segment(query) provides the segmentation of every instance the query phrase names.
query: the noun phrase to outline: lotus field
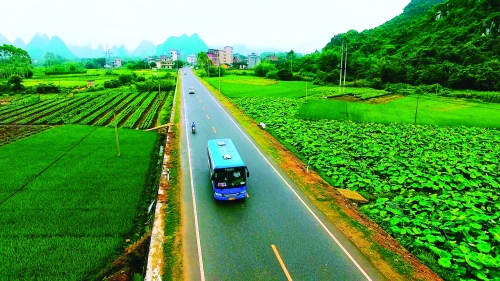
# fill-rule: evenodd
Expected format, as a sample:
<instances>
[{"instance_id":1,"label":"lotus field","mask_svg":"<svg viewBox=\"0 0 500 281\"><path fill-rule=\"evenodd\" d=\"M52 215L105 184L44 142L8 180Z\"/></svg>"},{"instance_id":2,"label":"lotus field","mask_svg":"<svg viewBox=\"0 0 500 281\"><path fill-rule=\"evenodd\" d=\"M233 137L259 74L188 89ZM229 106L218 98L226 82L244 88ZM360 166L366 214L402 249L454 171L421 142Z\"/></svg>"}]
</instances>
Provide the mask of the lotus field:
<instances>
[{"instance_id":1,"label":"lotus field","mask_svg":"<svg viewBox=\"0 0 500 281\"><path fill-rule=\"evenodd\" d=\"M153 153L155 154L158 133L123 129L118 129L121 156L117 157L115 130L111 128L74 125L65 125L48 129L35 135L0 147L0 166L2 170L0 189L0 280L90 280L122 250L127 238L133 238L133 222L137 215L140 201L145 189Z\"/></svg>"},{"instance_id":2,"label":"lotus field","mask_svg":"<svg viewBox=\"0 0 500 281\"><path fill-rule=\"evenodd\" d=\"M70 97L55 97L22 104L3 106L0 107L0 125L41 125L74 124L104 126L116 126L124 128L143 129L154 127L159 111L162 107L167 97L167 92L147 92L143 93L133 92L127 92L128 89L120 88L119 89L107 90L94 93L83 93Z\"/></svg>"},{"instance_id":3,"label":"lotus field","mask_svg":"<svg viewBox=\"0 0 500 281\"><path fill-rule=\"evenodd\" d=\"M264 122L269 131L334 186L356 190L367 197L372 202L359 208L375 221L404 246L433 268L440 267L450 280L500 280L500 136L500 130L471 127L446 127L399 124L354 123L350 121L324 120L306 120L298 118L296 114L305 103L304 99L253 97L232 98L234 103L257 122Z\"/></svg>"}]
</instances>

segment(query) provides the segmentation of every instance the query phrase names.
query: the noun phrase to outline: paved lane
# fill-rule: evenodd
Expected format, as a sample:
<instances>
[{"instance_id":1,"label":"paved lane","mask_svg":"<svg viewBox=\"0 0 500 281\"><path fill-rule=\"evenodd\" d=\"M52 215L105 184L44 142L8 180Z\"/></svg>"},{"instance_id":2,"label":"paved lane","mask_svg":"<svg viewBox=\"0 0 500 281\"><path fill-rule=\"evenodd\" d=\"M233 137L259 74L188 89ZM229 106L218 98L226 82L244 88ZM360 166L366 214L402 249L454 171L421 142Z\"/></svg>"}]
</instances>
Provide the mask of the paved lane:
<instances>
[{"instance_id":1,"label":"paved lane","mask_svg":"<svg viewBox=\"0 0 500 281\"><path fill-rule=\"evenodd\" d=\"M268 155L263 154L237 124L193 75L188 69L182 77L183 96L182 101L182 121L184 132L182 132L182 161L184 176L184 195L185 255L187 276L189 280L287 280L287 275L294 280L383 280L382 276L345 237L338 233L334 226L327 222L322 215L297 189L293 183L277 166ZM247 180L249 197L245 201L233 202L218 202L214 201L210 184L206 149L207 141L214 138L231 138L235 144L250 172L250 176ZM193 120L197 125L197 132L193 136L188 125ZM195 87L195 94L187 94L190 86Z\"/></svg>"}]
</instances>

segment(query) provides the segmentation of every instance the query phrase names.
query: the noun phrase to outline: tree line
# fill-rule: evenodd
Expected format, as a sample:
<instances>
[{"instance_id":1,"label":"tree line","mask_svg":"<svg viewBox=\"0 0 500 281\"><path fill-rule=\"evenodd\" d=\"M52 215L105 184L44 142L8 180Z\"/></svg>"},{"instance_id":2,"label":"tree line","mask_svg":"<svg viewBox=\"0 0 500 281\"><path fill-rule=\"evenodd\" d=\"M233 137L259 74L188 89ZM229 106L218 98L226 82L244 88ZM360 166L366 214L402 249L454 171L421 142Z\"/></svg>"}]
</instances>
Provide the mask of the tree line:
<instances>
[{"instance_id":1,"label":"tree line","mask_svg":"<svg viewBox=\"0 0 500 281\"><path fill-rule=\"evenodd\" d=\"M0 46L0 78L8 78L13 75L18 75L24 78L31 77L33 74L33 67L31 59L26 50L7 44L3 44L5 45Z\"/></svg>"}]
</instances>

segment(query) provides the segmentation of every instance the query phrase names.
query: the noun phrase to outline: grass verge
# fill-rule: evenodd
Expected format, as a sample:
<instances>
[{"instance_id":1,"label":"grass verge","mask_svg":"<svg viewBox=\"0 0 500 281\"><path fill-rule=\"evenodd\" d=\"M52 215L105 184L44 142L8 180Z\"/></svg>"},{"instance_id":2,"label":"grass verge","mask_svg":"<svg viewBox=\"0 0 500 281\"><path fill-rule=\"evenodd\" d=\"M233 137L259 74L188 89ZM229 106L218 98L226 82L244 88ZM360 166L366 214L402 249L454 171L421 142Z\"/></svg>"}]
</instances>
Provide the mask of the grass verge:
<instances>
[{"instance_id":1,"label":"grass verge","mask_svg":"<svg viewBox=\"0 0 500 281\"><path fill-rule=\"evenodd\" d=\"M162 280L166 281L177 280L183 280L182 236L181 227L181 198L182 180L180 156L180 127L181 97L182 90L178 86L176 92L173 98L171 105L174 111L171 129L168 136L170 145L165 149L169 156L170 154L167 166L170 172L170 176L169 187L167 193L167 203L165 223L165 237L164 248L165 265Z\"/></svg>"}]
</instances>

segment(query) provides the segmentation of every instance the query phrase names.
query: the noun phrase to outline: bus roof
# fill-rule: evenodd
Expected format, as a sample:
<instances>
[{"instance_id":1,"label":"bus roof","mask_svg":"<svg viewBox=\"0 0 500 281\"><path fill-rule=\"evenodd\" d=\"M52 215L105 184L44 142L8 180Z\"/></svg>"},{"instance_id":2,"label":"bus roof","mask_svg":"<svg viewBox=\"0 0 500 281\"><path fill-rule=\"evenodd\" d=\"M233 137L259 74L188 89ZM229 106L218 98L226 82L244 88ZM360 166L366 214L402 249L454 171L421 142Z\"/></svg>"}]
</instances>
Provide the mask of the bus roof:
<instances>
[{"instance_id":1,"label":"bus roof","mask_svg":"<svg viewBox=\"0 0 500 281\"><path fill-rule=\"evenodd\" d=\"M235 167L246 167L242 159L233 143L231 139L213 139L208 141L208 149L211 156L213 167L215 169Z\"/></svg>"}]
</instances>

